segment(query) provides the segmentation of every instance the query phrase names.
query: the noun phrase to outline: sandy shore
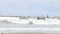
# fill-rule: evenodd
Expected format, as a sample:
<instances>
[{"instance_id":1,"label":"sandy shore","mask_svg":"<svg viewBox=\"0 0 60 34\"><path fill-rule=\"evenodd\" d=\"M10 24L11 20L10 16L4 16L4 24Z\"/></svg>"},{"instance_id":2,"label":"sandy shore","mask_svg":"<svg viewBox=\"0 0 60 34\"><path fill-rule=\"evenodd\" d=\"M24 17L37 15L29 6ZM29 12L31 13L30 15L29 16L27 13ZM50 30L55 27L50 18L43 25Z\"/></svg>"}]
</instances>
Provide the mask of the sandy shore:
<instances>
[{"instance_id":1,"label":"sandy shore","mask_svg":"<svg viewBox=\"0 0 60 34\"><path fill-rule=\"evenodd\" d=\"M19 33L5 33L8 34L45 34L43 33L32 32L21 32Z\"/></svg>"},{"instance_id":2,"label":"sandy shore","mask_svg":"<svg viewBox=\"0 0 60 34\"><path fill-rule=\"evenodd\" d=\"M35 32L20 32L18 33L3 33L6 34L60 34L60 33L47 33Z\"/></svg>"},{"instance_id":3,"label":"sandy shore","mask_svg":"<svg viewBox=\"0 0 60 34\"><path fill-rule=\"evenodd\" d=\"M47 33L35 32L19 32L17 33L2 33L5 34L60 34L60 33Z\"/></svg>"}]
</instances>

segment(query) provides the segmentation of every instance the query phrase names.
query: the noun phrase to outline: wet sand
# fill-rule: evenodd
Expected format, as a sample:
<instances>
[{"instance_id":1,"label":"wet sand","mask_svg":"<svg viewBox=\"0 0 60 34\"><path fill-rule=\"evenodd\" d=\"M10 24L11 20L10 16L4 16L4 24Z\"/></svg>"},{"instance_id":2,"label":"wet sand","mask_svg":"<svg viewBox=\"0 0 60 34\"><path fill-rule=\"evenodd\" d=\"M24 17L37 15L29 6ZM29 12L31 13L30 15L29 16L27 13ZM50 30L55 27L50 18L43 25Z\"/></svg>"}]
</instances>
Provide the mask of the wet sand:
<instances>
[{"instance_id":1,"label":"wet sand","mask_svg":"<svg viewBox=\"0 0 60 34\"><path fill-rule=\"evenodd\" d=\"M60 33L47 33L35 32L20 32L18 33L4 33L7 34L60 34Z\"/></svg>"},{"instance_id":2,"label":"wet sand","mask_svg":"<svg viewBox=\"0 0 60 34\"><path fill-rule=\"evenodd\" d=\"M32 32L21 32L19 33L5 33L8 34L45 34L43 33Z\"/></svg>"}]
</instances>

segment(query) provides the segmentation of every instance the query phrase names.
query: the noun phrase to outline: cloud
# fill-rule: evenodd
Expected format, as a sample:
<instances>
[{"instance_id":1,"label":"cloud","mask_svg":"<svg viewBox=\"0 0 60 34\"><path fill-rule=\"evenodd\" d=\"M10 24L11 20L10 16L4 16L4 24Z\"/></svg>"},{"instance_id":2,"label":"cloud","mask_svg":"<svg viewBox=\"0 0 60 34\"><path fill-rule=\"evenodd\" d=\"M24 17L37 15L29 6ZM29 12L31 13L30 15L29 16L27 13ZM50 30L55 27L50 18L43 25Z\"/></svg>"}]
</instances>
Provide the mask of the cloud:
<instances>
[{"instance_id":1,"label":"cloud","mask_svg":"<svg viewBox=\"0 0 60 34\"><path fill-rule=\"evenodd\" d=\"M7 15L7 14L10 15L37 15L35 16L40 15L38 16L43 15L48 15L46 14L53 15L51 14L56 15L56 14L59 15L60 11L60 0L0 0L0 14Z\"/></svg>"}]
</instances>

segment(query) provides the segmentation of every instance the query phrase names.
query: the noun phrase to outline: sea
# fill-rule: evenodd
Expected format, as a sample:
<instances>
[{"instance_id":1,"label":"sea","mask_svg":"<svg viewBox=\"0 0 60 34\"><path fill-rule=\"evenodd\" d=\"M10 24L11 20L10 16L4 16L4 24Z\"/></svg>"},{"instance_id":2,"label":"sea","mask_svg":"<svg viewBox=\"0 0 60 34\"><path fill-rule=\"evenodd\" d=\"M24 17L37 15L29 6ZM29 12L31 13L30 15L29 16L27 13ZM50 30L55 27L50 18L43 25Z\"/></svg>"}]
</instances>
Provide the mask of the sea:
<instances>
[{"instance_id":1,"label":"sea","mask_svg":"<svg viewBox=\"0 0 60 34\"><path fill-rule=\"evenodd\" d=\"M23 24L11 23L0 23L0 34L60 34L60 24L46 24L48 25L40 24Z\"/></svg>"}]
</instances>

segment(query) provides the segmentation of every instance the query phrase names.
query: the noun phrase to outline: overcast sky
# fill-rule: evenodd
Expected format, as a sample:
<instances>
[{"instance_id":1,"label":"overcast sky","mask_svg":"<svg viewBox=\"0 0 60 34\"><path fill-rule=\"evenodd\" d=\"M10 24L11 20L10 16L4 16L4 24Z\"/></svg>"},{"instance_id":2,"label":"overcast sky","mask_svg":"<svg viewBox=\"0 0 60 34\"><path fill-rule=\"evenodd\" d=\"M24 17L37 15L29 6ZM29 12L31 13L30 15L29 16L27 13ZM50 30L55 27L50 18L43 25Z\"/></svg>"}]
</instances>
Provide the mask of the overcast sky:
<instances>
[{"instance_id":1,"label":"overcast sky","mask_svg":"<svg viewBox=\"0 0 60 34\"><path fill-rule=\"evenodd\" d=\"M60 0L0 0L0 15L16 15L20 16L18 15L23 16L23 15L26 16L44 16L48 14L48 15L53 16L60 16Z\"/></svg>"}]
</instances>

